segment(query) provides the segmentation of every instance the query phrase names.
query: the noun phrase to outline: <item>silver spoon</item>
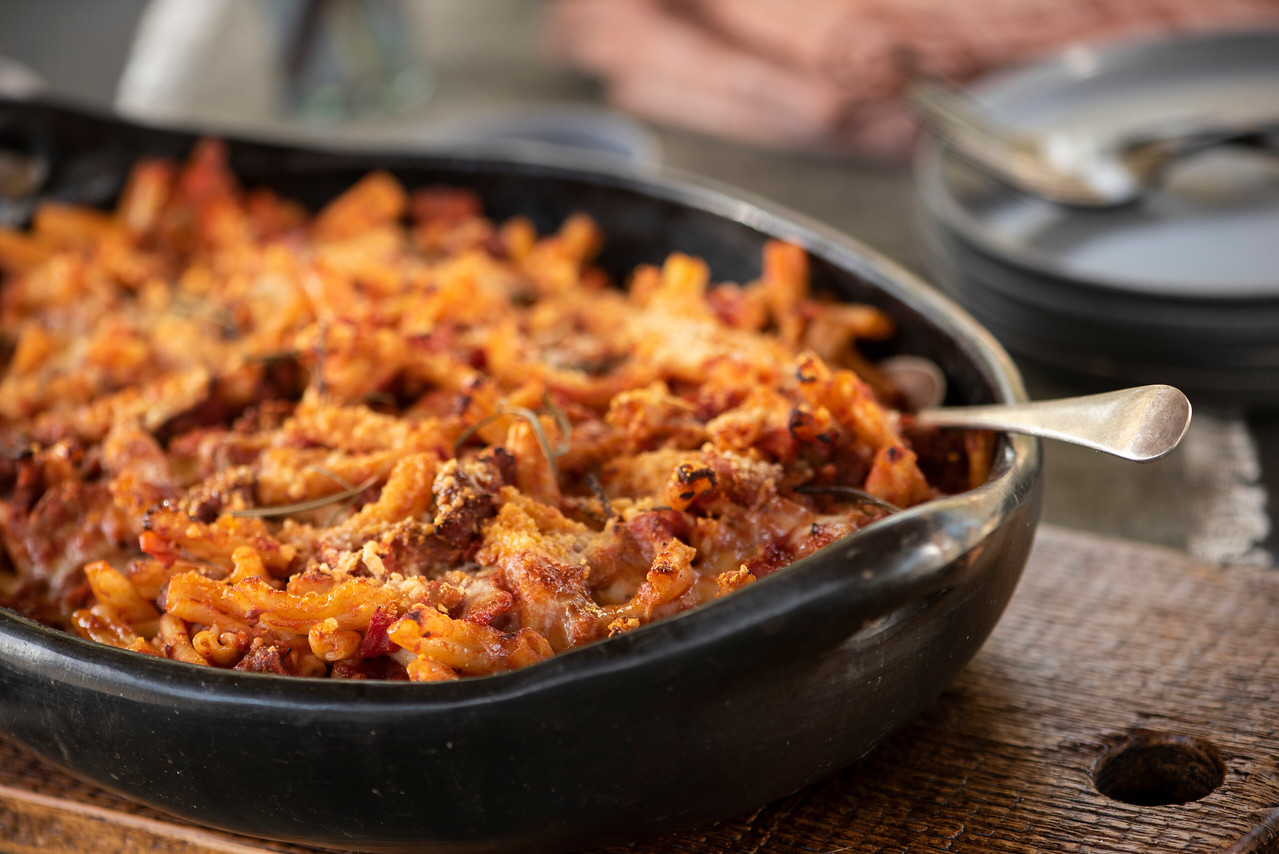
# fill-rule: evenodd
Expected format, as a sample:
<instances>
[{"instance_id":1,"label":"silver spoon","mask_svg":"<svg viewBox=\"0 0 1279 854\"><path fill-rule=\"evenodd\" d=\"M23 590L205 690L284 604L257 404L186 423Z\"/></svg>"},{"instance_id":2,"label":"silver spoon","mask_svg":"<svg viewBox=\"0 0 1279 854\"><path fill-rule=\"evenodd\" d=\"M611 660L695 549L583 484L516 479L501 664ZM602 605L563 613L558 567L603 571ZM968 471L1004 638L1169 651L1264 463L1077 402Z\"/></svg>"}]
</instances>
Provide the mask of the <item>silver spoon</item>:
<instances>
[{"instance_id":1,"label":"silver spoon","mask_svg":"<svg viewBox=\"0 0 1279 854\"><path fill-rule=\"evenodd\" d=\"M1061 203L1085 207L1109 207L1134 201L1150 188L1171 161L1222 143L1254 139L1271 140L1279 131L1279 109L1251 116L1172 116L1122 135L1103 135L1064 130L1045 131L1009 124L963 94L933 80L919 80L907 91L906 99L924 124L959 157L1016 189Z\"/></svg>"},{"instance_id":2,"label":"silver spoon","mask_svg":"<svg viewBox=\"0 0 1279 854\"><path fill-rule=\"evenodd\" d=\"M1148 462L1164 457L1175 448L1185 434L1191 419L1191 403L1179 390L1167 385L1150 385L1094 395L1020 404L926 409L916 414L916 422L926 426L979 428L1026 434L1072 443L1138 462Z\"/></svg>"},{"instance_id":3,"label":"silver spoon","mask_svg":"<svg viewBox=\"0 0 1279 854\"><path fill-rule=\"evenodd\" d=\"M895 357L878 365L884 376L902 392L911 406L918 408L916 423L927 426L976 428L1027 434L1072 443L1138 462L1150 462L1171 453L1183 437L1191 420L1191 404L1183 393L1168 385L1150 385L1087 396L1018 404L965 407L939 407L945 393L945 376L934 362L918 357Z\"/></svg>"}]
</instances>

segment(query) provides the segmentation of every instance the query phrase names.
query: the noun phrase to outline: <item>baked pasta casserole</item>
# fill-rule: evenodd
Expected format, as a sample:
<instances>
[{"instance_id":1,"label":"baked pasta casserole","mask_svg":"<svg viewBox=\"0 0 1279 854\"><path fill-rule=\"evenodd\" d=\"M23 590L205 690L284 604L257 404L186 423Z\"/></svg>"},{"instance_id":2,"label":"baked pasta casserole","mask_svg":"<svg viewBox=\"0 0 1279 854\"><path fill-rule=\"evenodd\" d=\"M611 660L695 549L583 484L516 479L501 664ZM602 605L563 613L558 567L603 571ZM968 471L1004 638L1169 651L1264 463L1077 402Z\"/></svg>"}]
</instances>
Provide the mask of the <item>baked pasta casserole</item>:
<instances>
[{"instance_id":1,"label":"baked pasta casserole","mask_svg":"<svg viewBox=\"0 0 1279 854\"><path fill-rule=\"evenodd\" d=\"M136 163L114 212L43 202L26 231L0 230L0 325L5 357L0 394L0 605L115 648L202 665L293 676L431 681L508 671L730 594L893 511L981 483L990 466L990 435L917 430L855 344L893 336L894 322L877 308L823 300L809 292L807 256L797 245L769 243L756 281L720 284L700 259L676 253L617 282L592 263L605 237L588 217L574 214L547 235L522 218L492 223L471 191L438 187L408 190L386 172L371 173L315 214L267 190L242 188L228 169L222 144L199 144L184 164L153 160Z\"/></svg>"}]
</instances>

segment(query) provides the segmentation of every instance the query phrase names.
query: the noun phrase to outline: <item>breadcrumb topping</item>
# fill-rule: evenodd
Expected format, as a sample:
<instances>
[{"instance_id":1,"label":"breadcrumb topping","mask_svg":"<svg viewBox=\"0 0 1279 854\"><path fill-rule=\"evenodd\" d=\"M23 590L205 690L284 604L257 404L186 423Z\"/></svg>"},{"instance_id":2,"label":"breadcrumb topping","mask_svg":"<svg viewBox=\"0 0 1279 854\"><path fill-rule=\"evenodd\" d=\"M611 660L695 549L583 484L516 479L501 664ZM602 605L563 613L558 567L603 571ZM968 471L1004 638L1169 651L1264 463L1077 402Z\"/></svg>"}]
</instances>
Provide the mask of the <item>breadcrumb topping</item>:
<instances>
[{"instance_id":1,"label":"breadcrumb topping","mask_svg":"<svg viewBox=\"0 0 1279 854\"><path fill-rule=\"evenodd\" d=\"M850 489L902 508L980 483L989 469L991 436L919 431L856 349L857 341L890 339L894 321L874 307L836 303L810 294L807 256L797 245L767 243L758 281L717 283L703 260L676 253L615 283L593 263L605 237L588 217L576 214L543 236L525 218L493 223L468 189L406 188L389 173L372 172L315 214L267 190L244 190L227 168L223 145L208 140L184 163L139 161L114 212L44 202L28 231L0 231L0 334L8 353L0 385L0 604L103 644L201 665L295 676L430 681L507 671L640 626L738 590L883 516L884 504L848 498Z\"/></svg>"}]
</instances>

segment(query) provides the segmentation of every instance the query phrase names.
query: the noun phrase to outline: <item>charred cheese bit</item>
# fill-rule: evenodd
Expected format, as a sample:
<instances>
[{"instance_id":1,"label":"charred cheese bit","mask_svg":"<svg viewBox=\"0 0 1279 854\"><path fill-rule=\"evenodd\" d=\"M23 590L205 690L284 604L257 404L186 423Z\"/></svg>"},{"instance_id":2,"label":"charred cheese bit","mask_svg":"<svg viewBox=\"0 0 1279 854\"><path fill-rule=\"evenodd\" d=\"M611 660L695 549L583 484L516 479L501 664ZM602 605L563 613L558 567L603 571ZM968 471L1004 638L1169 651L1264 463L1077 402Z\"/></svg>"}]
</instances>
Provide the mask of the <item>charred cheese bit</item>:
<instances>
[{"instance_id":1,"label":"charred cheese bit","mask_svg":"<svg viewBox=\"0 0 1279 854\"><path fill-rule=\"evenodd\" d=\"M713 497L717 490L717 474L711 466L683 463L674 470L666 490L667 503L676 510L687 510L700 500Z\"/></svg>"},{"instance_id":2,"label":"charred cheese bit","mask_svg":"<svg viewBox=\"0 0 1279 854\"><path fill-rule=\"evenodd\" d=\"M719 574L716 579L719 596L727 595L748 585L756 580L754 576L746 566L744 564L736 570L727 571Z\"/></svg>"}]
</instances>

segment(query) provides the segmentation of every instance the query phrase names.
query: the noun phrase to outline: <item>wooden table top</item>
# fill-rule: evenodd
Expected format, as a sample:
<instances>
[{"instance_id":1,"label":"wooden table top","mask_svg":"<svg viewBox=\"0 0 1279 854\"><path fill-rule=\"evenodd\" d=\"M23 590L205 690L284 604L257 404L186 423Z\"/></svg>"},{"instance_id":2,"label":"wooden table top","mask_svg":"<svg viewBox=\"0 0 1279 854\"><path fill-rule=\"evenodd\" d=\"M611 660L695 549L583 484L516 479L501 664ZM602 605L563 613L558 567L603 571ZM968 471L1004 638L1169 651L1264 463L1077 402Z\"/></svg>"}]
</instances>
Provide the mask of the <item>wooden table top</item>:
<instances>
[{"instance_id":1,"label":"wooden table top","mask_svg":"<svg viewBox=\"0 0 1279 854\"><path fill-rule=\"evenodd\" d=\"M1238 567L1200 565L1172 551L1048 527L1042 528L1025 575L1007 613L980 654L940 700L864 760L816 785L752 813L687 833L609 850L644 854L649 852L827 854L863 852L1229 852L1233 854L1279 852L1279 642L1279 572ZM189 854L311 851L195 827L76 780L8 742L0 741L0 852L146 851Z\"/></svg>"}]
</instances>

